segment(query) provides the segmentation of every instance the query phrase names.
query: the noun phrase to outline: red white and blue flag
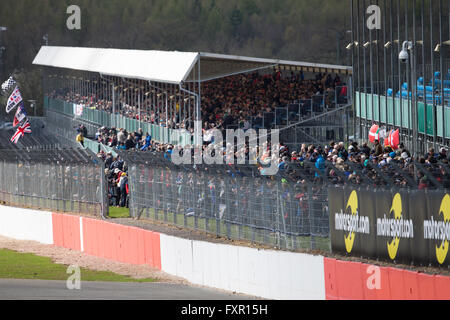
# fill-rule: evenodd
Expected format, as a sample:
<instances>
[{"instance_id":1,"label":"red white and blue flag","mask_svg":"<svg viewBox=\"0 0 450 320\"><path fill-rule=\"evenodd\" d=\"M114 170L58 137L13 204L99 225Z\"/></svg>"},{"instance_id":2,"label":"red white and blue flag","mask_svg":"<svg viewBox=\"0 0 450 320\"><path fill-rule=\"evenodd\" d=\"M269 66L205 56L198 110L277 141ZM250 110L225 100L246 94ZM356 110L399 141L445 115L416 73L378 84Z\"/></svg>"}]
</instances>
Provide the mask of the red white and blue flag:
<instances>
[{"instance_id":1,"label":"red white and blue flag","mask_svg":"<svg viewBox=\"0 0 450 320\"><path fill-rule=\"evenodd\" d=\"M22 101L19 106L16 112L13 123L13 127L15 127L21 123L27 116L23 103Z\"/></svg>"},{"instance_id":2,"label":"red white and blue flag","mask_svg":"<svg viewBox=\"0 0 450 320\"><path fill-rule=\"evenodd\" d=\"M19 87L16 87L8 100L6 108L6 112L8 113L14 109L21 101L22 103L22 97L20 92Z\"/></svg>"},{"instance_id":3,"label":"red white and blue flag","mask_svg":"<svg viewBox=\"0 0 450 320\"><path fill-rule=\"evenodd\" d=\"M16 144L18 143L19 139L27 133L31 133L31 127L29 121L26 121L21 127L20 125L16 132L11 139L11 143L12 142Z\"/></svg>"}]
</instances>

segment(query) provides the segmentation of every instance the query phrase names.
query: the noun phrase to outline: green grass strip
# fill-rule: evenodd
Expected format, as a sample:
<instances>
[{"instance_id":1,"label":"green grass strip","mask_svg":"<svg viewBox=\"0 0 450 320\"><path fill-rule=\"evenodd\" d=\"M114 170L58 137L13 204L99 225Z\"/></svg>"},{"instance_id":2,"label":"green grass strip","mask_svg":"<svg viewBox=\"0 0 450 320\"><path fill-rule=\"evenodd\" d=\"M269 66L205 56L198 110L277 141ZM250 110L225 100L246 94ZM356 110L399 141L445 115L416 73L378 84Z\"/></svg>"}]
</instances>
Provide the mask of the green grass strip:
<instances>
[{"instance_id":1,"label":"green grass strip","mask_svg":"<svg viewBox=\"0 0 450 320\"><path fill-rule=\"evenodd\" d=\"M0 279L24 279L47 280L66 280L72 275L67 273L68 266L54 263L47 257L42 257L29 253L20 253L15 251L4 249L0 249ZM80 268L81 275L81 281L125 282L155 282L156 280L151 278L141 279L137 279L107 271L96 271Z\"/></svg>"},{"instance_id":2,"label":"green grass strip","mask_svg":"<svg viewBox=\"0 0 450 320\"><path fill-rule=\"evenodd\" d=\"M109 217L112 218L129 218L130 216L130 210L127 208L118 207L110 206L109 209Z\"/></svg>"}]
</instances>

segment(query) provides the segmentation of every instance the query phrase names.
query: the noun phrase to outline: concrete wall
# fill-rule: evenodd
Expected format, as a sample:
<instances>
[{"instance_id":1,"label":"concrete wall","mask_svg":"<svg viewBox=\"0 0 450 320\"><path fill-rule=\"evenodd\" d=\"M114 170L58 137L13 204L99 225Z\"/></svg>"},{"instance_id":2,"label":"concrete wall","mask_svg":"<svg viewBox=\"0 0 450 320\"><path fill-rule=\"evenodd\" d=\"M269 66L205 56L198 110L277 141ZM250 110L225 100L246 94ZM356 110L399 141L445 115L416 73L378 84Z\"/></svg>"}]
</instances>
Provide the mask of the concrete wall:
<instances>
[{"instance_id":1,"label":"concrete wall","mask_svg":"<svg viewBox=\"0 0 450 320\"><path fill-rule=\"evenodd\" d=\"M53 236L52 213L26 209L4 206L0 206L0 235L11 238L21 240L30 240L39 242L45 244L53 244Z\"/></svg>"},{"instance_id":2,"label":"concrete wall","mask_svg":"<svg viewBox=\"0 0 450 320\"><path fill-rule=\"evenodd\" d=\"M304 299L325 299L323 257L304 254L265 250L182 239L161 234L161 265L163 271L186 279L191 283L273 299L297 300Z\"/></svg>"},{"instance_id":3,"label":"concrete wall","mask_svg":"<svg viewBox=\"0 0 450 320\"><path fill-rule=\"evenodd\" d=\"M432 276L391 267L379 267L379 288L372 288L368 286L374 267L368 264L338 260L305 254L251 248L183 239L154 232L87 218L4 206L0 206L0 235L19 240L32 240L84 252L88 254L116 261L134 264L146 264L170 274L184 278L191 283L270 299L299 300L349 299L354 300L393 300L414 299L427 300L431 299L450 300L450 277L436 275Z\"/></svg>"}]
</instances>

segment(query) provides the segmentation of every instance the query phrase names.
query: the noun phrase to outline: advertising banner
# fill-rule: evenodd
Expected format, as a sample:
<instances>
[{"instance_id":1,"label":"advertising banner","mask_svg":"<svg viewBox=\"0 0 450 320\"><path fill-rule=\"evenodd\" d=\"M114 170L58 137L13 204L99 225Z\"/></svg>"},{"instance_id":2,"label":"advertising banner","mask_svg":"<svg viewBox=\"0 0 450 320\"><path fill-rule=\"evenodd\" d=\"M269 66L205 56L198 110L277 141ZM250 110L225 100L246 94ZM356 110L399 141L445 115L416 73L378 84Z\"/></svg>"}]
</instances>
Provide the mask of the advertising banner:
<instances>
[{"instance_id":1,"label":"advertising banner","mask_svg":"<svg viewBox=\"0 0 450 320\"><path fill-rule=\"evenodd\" d=\"M428 219L428 207L427 200L431 194L420 191L412 191L410 194L409 201L410 205L409 209L411 218L414 222L414 237L411 242L411 257L413 265L422 266L428 266L431 260L430 255L430 249L428 241L424 241L423 234L424 234L423 227L423 222Z\"/></svg>"},{"instance_id":2,"label":"advertising banner","mask_svg":"<svg viewBox=\"0 0 450 320\"><path fill-rule=\"evenodd\" d=\"M371 238L371 224L373 224L373 209L369 208L372 204L370 201L365 203L368 199L367 198L366 192L347 188L338 188L330 187L329 192L330 232L332 247L332 251L348 255L354 255L359 256L369 250L369 247L374 248L376 245Z\"/></svg>"},{"instance_id":3,"label":"advertising banner","mask_svg":"<svg viewBox=\"0 0 450 320\"><path fill-rule=\"evenodd\" d=\"M424 266L432 265L446 267L450 265L450 255L449 251L450 239L450 196L443 191L395 191L367 190L345 187L329 187L330 232L332 252L350 256L371 258L394 263Z\"/></svg>"},{"instance_id":4,"label":"advertising banner","mask_svg":"<svg viewBox=\"0 0 450 320\"><path fill-rule=\"evenodd\" d=\"M412 255L411 250L411 243L414 237L414 224L409 213L409 194L401 192L394 193L383 191L372 192L372 198L376 199L377 206L376 215L376 236L378 247L377 257L381 260L396 263L410 264Z\"/></svg>"},{"instance_id":5,"label":"advertising banner","mask_svg":"<svg viewBox=\"0 0 450 320\"><path fill-rule=\"evenodd\" d=\"M450 265L449 241L450 239L450 195L443 193L437 192L427 194L427 204L428 208L427 215L427 220L423 221L423 232L422 236L428 243L431 264L437 266L446 266Z\"/></svg>"}]
</instances>

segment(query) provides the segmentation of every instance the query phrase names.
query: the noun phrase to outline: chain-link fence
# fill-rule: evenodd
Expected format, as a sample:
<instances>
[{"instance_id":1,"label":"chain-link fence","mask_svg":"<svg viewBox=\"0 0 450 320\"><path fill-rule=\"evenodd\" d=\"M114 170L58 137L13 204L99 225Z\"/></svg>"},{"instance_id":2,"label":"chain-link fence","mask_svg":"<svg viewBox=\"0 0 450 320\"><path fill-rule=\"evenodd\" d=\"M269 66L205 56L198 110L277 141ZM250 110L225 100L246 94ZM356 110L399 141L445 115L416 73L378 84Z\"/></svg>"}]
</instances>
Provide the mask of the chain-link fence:
<instances>
[{"instance_id":1,"label":"chain-link fence","mask_svg":"<svg viewBox=\"0 0 450 320\"><path fill-rule=\"evenodd\" d=\"M106 185L103 170L103 162L87 151L80 149L67 149L65 150L1 150L0 156L0 201L8 205L23 207L28 207L62 212L83 213L105 215L107 211L105 196Z\"/></svg>"},{"instance_id":2,"label":"chain-link fence","mask_svg":"<svg viewBox=\"0 0 450 320\"><path fill-rule=\"evenodd\" d=\"M130 202L131 215L136 218L156 220L225 237L229 239L244 240L287 249L314 249L329 250L329 222L327 200L327 191L325 185L293 181L292 177L281 174L275 177L260 176L257 166L237 166L175 165L159 154L141 153L121 153L129 166Z\"/></svg>"},{"instance_id":3,"label":"chain-link fence","mask_svg":"<svg viewBox=\"0 0 450 320\"><path fill-rule=\"evenodd\" d=\"M356 188L391 190L402 188L412 190L423 189L448 189L450 185L449 165L445 163L425 164L418 163L381 165L369 163L362 164L350 162L335 164L326 161L321 167L310 161L289 163L275 176L262 176L257 166L241 165L174 165L167 155L149 152L122 152L121 156L128 163L129 169L130 201L130 212L132 217L159 221L236 240L244 240L290 250L306 249L330 251L329 232L328 186L350 185Z\"/></svg>"}]
</instances>

